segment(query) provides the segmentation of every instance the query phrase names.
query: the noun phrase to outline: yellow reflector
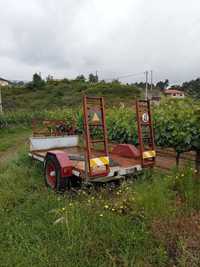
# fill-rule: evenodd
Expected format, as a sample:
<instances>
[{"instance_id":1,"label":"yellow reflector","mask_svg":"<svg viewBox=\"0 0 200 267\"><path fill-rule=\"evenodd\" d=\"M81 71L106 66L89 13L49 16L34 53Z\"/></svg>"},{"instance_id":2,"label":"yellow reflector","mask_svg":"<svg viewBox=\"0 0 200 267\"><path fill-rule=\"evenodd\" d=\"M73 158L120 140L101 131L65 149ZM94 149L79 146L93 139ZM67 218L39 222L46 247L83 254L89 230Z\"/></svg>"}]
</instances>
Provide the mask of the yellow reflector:
<instances>
[{"instance_id":1,"label":"yellow reflector","mask_svg":"<svg viewBox=\"0 0 200 267\"><path fill-rule=\"evenodd\" d=\"M156 155L156 151L154 150L150 151L147 151L143 152L143 159L155 157Z\"/></svg>"},{"instance_id":2,"label":"yellow reflector","mask_svg":"<svg viewBox=\"0 0 200 267\"><path fill-rule=\"evenodd\" d=\"M109 164L109 158L107 157L98 157L100 158L96 158L90 159L90 167L93 168L100 166L110 165Z\"/></svg>"},{"instance_id":3,"label":"yellow reflector","mask_svg":"<svg viewBox=\"0 0 200 267\"><path fill-rule=\"evenodd\" d=\"M94 115L92 119L92 122L97 123L101 120L99 118L97 114L98 113L94 113Z\"/></svg>"}]
</instances>

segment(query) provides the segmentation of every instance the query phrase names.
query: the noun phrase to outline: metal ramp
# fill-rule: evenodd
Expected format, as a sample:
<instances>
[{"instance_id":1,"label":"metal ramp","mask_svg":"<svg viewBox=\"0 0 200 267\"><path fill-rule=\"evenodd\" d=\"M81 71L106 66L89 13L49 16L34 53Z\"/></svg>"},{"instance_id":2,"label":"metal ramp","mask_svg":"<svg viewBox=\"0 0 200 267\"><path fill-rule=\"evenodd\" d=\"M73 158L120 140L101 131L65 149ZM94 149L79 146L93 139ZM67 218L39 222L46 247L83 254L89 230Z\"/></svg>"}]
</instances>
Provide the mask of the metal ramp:
<instances>
[{"instance_id":1,"label":"metal ramp","mask_svg":"<svg viewBox=\"0 0 200 267\"><path fill-rule=\"evenodd\" d=\"M155 165L155 159L156 155L154 138L152 121L151 114L150 104L150 100L137 100L136 103L137 124L138 128L138 139L141 158L141 163L142 167L150 167Z\"/></svg>"},{"instance_id":2,"label":"metal ramp","mask_svg":"<svg viewBox=\"0 0 200 267\"><path fill-rule=\"evenodd\" d=\"M86 162L86 175L90 177L100 177L107 176L110 170L109 163L109 158L108 141L105 117L104 101L103 97L92 97L84 96L83 101L84 125L85 142ZM98 157L95 156L95 150L100 152Z\"/></svg>"}]
</instances>

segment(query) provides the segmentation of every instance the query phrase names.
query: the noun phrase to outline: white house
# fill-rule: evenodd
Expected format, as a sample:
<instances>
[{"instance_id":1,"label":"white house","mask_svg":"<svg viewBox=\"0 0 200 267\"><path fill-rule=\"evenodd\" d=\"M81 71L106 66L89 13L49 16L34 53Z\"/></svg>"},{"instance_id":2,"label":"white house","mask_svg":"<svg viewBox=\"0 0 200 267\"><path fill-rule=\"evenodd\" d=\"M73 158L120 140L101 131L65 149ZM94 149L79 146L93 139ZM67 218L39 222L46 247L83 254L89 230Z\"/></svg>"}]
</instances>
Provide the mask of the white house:
<instances>
[{"instance_id":1,"label":"white house","mask_svg":"<svg viewBox=\"0 0 200 267\"><path fill-rule=\"evenodd\" d=\"M10 84L10 82L9 81L2 78L0 78L0 86L9 86Z\"/></svg>"},{"instance_id":2,"label":"white house","mask_svg":"<svg viewBox=\"0 0 200 267\"><path fill-rule=\"evenodd\" d=\"M185 98L185 93L183 91L171 89L166 89L164 92L165 95L172 98L176 98L181 99Z\"/></svg>"}]
</instances>

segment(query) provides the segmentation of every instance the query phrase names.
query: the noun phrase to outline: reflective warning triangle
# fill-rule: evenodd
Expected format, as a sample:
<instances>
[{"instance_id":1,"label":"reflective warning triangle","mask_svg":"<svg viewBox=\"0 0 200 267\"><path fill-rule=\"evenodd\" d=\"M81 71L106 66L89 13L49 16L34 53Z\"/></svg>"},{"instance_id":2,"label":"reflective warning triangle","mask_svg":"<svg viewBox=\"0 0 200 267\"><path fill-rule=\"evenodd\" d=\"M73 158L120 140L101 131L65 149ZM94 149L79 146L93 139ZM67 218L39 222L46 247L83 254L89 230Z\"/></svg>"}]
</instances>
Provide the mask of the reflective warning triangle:
<instances>
[{"instance_id":1,"label":"reflective warning triangle","mask_svg":"<svg viewBox=\"0 0 200 267\"><path fill-rule=\"evenodd\" d=\"M99 118L97 114L98 113L94 113L94 115L92 119L92 122L97 123L101 120Z\"/></svg>"}]
</instances>

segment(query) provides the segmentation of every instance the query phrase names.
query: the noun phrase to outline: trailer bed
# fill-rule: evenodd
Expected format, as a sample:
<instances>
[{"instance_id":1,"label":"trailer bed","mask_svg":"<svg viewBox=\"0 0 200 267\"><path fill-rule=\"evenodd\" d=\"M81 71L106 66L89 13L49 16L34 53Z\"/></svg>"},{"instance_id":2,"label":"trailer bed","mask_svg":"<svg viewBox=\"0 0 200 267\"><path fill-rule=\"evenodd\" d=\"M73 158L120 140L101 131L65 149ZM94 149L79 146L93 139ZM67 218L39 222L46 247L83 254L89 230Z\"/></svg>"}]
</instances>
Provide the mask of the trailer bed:
<instances>
[{"instance_id":1,"label":"trailer bed","mask_svg":"<svg viewBox=\"0 0 200 267\"><path fill-rule=\"evenodd\" d=\"M51 149L51 151L56 150L61 150L67 153L71 159L73 163L74 167L75 167L78 165L83 171L85 170L84 165L84 156L85 152L84 149L78 146L74 147L70 147L56 148ZM111 163L111 167L115 167L118 166L123 168L127 168L140 165L140 160L138 160L131 158L124 157L117 155L111 153L113 152L110 152L110 158L109 156ZM50 151L48 150L39 150L37 151L32 151L29 156L36 157L39 159L40 157L40 161L44 161L45 158L47 153ZM101 151L95 151L93 154L94 157L97 157L101 155Z\"/></svg>"}]
</instances>

